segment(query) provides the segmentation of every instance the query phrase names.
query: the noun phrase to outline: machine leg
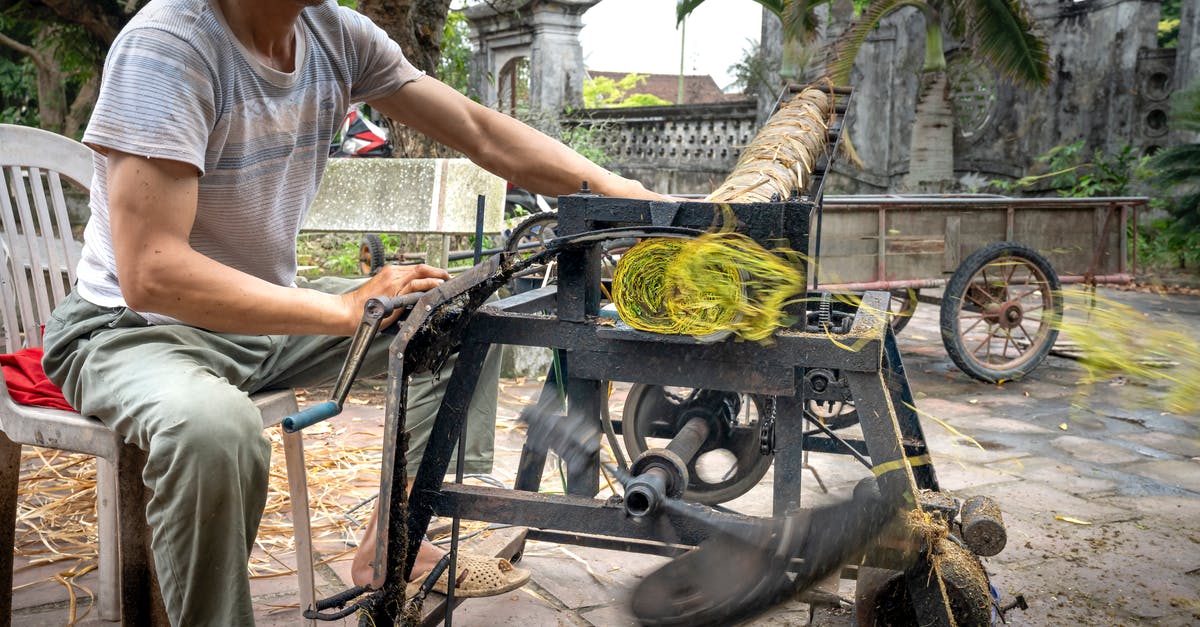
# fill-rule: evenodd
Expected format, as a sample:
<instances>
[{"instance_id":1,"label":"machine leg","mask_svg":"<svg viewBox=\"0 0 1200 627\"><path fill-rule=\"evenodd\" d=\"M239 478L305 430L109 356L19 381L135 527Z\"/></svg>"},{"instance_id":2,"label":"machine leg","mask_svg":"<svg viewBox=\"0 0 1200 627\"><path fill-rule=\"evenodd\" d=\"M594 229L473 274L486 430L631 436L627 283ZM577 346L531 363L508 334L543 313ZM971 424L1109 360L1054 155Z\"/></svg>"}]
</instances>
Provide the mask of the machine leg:
<instances>
[{"instance_id":1,"label":"machine leg","mask_svg":"<svg viewBox=\"0 0 1200 627\"><path fill-rule=\"evenodd\" d=\"M910 464L918 488L939 491L936 474L928 452L926 441L905 371L894 333L889 325L886 331L883 362L885 377L897 417L899 427L904 443L919 450L919 453L910 458Z\"/></svg>"},{"instance_id":2,"label":"machine leg","mask_svg":"<svg viewBox=\"0 0 1200 627\"><path fill-rule=\"evenodd\" d=\"M804 462L803 457L803 399L799 396L792 397L777 397L775 402L777 406L776 413L773 502L773 512L775 516L783 516L801 509L801 486Z\"/></svg>"},{"instance_id":3,"label":"machine leg","mask_svg":"<svg viewBox=\"0 0 1200 627\"><path fill-rule=\"evenodd\" d=\"M568 412L569 417L588 425L589 429L594 428L594 433L602 433L601 416L601 403L608 402L600 380L580 379L567 376ZM582 463L572 465L568 472L566 494L592 497L599 492L600 476L599 451Z\"/></svg>"},{"instance_id":4,"label":"machine leg","mask_svg":"<svg viewBox=\"0 0 1200 627\"><path fill-rule=\"evenodd\" d=\"M409 504L407 535L407 554L403 573L410 573L419 547L435 508L435 499L445 476L459 439L463 434L469 406L489 345L485 343L465 341L461 349L416 476ZM398 511L393 502L391 516L403 516L406 512Z\"/></svg>"},{"instance_id":5,"label":"machine leg","mask_svg":"<svg viewBox=\"0 0 1200 627\"><path fill-rule=\"evenodd\" d=\"M903 446L899 417L893 399L894 392L887 385L896 378L894 369L890 375L882 369L878 372L845 372L858 411L863 433L880 491L885 500L901 510L919 510L916 480ZM922 550L916 561L905 573L914 607L920 625L948 627L955 624L944 585L935 562L928 559L928 550Z\"/></svg>"}]
</instances>

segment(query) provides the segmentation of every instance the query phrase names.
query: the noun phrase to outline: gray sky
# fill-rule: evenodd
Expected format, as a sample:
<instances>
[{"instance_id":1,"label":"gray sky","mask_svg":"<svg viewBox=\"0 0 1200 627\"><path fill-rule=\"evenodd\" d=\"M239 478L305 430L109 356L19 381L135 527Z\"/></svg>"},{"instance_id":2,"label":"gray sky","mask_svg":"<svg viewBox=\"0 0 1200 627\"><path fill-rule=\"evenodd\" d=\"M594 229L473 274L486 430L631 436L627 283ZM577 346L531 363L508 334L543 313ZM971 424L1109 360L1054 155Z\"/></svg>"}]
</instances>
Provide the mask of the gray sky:
<instances>
[{"instance_id":1,"label":"gray sky","mask_svg":"<svg viewBox=\"0 0 1200 627\"><path fill-rule=\"evenodd\" d=\"M585 63L589 70L677 74L680 67L680 31L675 28L675 0L603 0L583 15L584 26L581 35ZM758 40L761 26L761 6L750 0L706 0L687 21L684 72L688 74L710 74L722 89L734 80L727 69L739 60L749 44L748 39Z\"/></svg>"}]
</instances>

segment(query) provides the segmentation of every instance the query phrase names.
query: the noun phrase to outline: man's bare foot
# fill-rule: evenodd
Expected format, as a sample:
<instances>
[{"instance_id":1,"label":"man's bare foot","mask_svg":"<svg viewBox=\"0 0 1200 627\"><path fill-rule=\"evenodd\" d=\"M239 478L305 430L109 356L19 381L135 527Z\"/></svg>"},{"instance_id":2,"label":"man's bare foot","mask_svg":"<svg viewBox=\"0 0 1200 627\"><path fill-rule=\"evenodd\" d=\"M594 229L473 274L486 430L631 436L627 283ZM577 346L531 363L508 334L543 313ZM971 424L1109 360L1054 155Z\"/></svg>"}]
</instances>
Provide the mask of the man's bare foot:
<instances>
[{"instance_id":1,"label":"man's bare foot","mask_svg":"<svg viewBox=\"0 0 1200 627\"><path fill-rule=\"evenodd\" d=\"M377 515L373 512L357 548L351 567L351 575L353 586L365 586L373 583L374 575L373 561L376 553L376 537ZM429 573L446 552L427 540L422 543L417 555L409 581L415 581Z\"/></svg>"}]
</instances>

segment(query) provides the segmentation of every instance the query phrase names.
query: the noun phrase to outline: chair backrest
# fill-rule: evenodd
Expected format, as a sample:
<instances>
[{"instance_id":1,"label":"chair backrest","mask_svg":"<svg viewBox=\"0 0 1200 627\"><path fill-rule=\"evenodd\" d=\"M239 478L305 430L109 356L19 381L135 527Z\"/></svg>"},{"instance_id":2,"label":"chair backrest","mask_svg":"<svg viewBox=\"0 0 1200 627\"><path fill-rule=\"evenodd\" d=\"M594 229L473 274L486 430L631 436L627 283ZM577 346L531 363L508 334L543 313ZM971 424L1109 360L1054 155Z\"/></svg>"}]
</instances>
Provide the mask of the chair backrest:
<instances>
[{"instance_id":1,"label":"chair backrest","mask_svg":"<svg viewBox=\"0 0 1200 627\"><path fill-rule=\"evenodd\" d=\"M44 130L0 123L0 294L3 298L0 314L7 353L23 347L41 345L41 327L47 321L54 306L65 297L74 281L79 254L69 223L62 180L70 181L86 192L90 190L93 170L92 151L81 143Z\"/></svg>"}]
</instances>

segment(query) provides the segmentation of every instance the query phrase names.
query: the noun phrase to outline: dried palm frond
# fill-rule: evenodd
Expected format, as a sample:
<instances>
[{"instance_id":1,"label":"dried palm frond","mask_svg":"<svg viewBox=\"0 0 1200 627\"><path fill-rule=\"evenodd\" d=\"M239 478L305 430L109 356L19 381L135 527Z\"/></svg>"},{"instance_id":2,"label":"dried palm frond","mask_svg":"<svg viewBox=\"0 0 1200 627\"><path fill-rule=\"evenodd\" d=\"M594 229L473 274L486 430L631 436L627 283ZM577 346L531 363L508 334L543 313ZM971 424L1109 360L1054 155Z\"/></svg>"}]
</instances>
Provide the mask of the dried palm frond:
<instances>
[{"instance_id":1,"label":"dried palm frond","mask_svg":"<svg viewBox=\"0 0 1200 627\"><path fill-rule=\"evenodd\" d=\"M790 197L794 191L806 188L811 180L813 170L822 158L827 156L829 127L834 120L834 100L831 94L821 88L809 87L780 106L779 110L770 118L743 152L730 175L720 187L708 196L708 200L715 202L767 202Z\"/></svg>"}]
</instances>

